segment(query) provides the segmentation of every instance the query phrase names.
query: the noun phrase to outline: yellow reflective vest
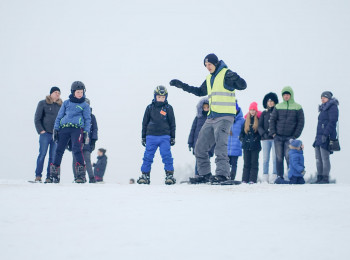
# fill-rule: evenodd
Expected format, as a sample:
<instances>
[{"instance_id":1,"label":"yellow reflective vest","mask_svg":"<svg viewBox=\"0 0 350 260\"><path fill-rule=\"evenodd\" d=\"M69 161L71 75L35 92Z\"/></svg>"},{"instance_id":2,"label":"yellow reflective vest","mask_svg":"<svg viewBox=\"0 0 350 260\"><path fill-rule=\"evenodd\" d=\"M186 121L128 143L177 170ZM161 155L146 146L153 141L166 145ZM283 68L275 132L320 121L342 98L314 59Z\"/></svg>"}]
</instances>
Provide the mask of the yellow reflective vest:
<instances>
[{"instance_id":1,"label":"yellow reflective vest","mask_svg":"<svg viewBox=\"0 0 350 260\"><path fill-rule=\"evenodd\" d=\"M216 76L213 83L212 87L211 82L212 74L208 75L206 80L208 97L209 101L210 110L208 114L209 115L211 111L218 113L231 114L236 114L236 104L235 91L230 91L224 88L224 79L227 69L228 68L223 68Z\"/></svg>"}]
</instances>

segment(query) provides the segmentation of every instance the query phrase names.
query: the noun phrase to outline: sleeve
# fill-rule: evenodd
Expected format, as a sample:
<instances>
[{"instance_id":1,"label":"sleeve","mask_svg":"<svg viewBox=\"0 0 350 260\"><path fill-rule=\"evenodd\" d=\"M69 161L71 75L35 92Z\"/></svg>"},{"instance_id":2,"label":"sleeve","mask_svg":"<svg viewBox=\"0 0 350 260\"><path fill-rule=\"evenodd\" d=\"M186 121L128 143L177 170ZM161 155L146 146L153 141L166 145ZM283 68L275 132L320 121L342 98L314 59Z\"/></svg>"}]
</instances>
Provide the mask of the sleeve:
<instances>
[{"instance_id":1,"label":"sleeve","mask_svg":"<svg viewBox=\"0 0 350 260\"><path fill-rule=\"evenodd\" d=\"M245 136L244 125L245 125L243 122L241 129L241 131L239 137L239 139L242 143Z\"/></svg>"},{"instance_id":2,"label":"sleeve","mask_svg":"<svg viewBox=\"0 0 350 260\"><path fill-rule=\"evenodd\" d=\"M175 138L176 127L174 111L172 107L173 106L169 106L168 116L170 129L170 134L171 138Z\"/></svg>"},{"instance_id":3,"label":"sleeve","mask_svg":"<svg viewBox=\"0 0 350 260\"><path fill-rule=\"evenodd\" d=\"M303 130L305 121L303 109L301 109L297 111L297 126L293 136L295 139L300 137L301 134Z\"/></svg>"},{"instance_id":4,"label":"sleeve","mask_svg":"<svg viewBox=\"0 0 350 260\"><path fill-rule=\"evenodd\" d=\"M200 87L196 87L190 86L187 84L183 83L183 85L182 89L187 92L191 93L197 96L206 96L207 94L207 89L206 80L205 80Z\"/></svg>"},{"instance_id":5,"label":"sleeve","mask_svg":"<svg viewBox=\"0 0 350 260\"><path fill-rule=\"evenodd\" d=\"M272 137L274 135L277 134L276 129L276 125L278 118L278 110L276 107L271 114L270 118L269 127L269 132Z\"/></svg>"},{"instance_id":6,"label":"sleeve","mask_svg":"<svg viewBox=\"0 0 350 260\"><path fill-rule=\"evenodd\" d=\"M148 105L145 111L142 123L142 138L146 138L147 127L150 120L150 110Z\"/></svg>"},{"instance_id":7,"label":"sleeve","mask_svg":"<svg viewBox=\"0 0 350 260\"><path fill-rule=\"evenodd\" d=\"M98 140L98 128L97 121L95 115L91 114L91 140Z\"/></svg>"},{"instance_id":8,"label":"sleeve","mask_svg":"<svg viewBox=\"0 0 350 260\"><path fill-rule=\"evenodd\" d=\"M90 133L91 123L91 110L90 106L86 103L86 105L83 111L84 125L84 132Z\"/></svg>"},{"instance_id":9,"label":"sleeve","mask_svg":"<svg viewBox=\"0 0 350 260\"><path fill-rule=\"evenodd\" d=\"M244 79L240 77L237 73L230 70L227 70L225 75L224 84L224 88L230 91L236 90L243 90L247 88L247 85Z\"/></svg>"},{"instance_id":10,"label":"sleeve","mask_svg":"<svg viewBox=\"0 0 350 260\"><path fill-rule=\"evenodd\" d=\"M188 144L192 147L193 147L194 141L194 134L196 129L197 121L197 117L195 117L195 118L192 125L189 136L188 140Z\"/></svg>"},{"instance_id":11,"label":"sleeve","mask_svg":"<svg viewBox=\"0 0 350 260\"><path fill-rule=\"evenodd\" d=\"M328 113L329 117L329 121L324 131L324 135L326 136L330 136L332 139L337 137L335 136L331 136L332 133L336 132L336 129L339 116L339 111L337 106L335 105L334 105L329 109Z\"/></svg>"},{"instance_id":12,"label":"sleeve","mask_svg":"<svg viewBox=\"0 0 350 260\"><path fill-rule=\"evenodd\" d=\"M60 124L60 120L64 117L66 110L66 102L64 102L61 107L56 118L54 126L54 129L58 131L59 129Z\"/></svg>"},{"instance_id":13,"label":"sleeve","mask_svg":"<svg viewBox=\"0 0 350 260\"><path fill-rule=\"evenodd\" d=\"M36 130L40 135L40 132L45 130L42 124L42 119L44 115L44 103L41 101L40 101L37 106L36 112L35 113L34 122L35 124Z\"/></svg>"},{"instance_id":14,"label":"sleeve","mask_svg":"<svg viewBox=\"0 0 350 260\"><path fill-rule=\"evenodd\" d=\"M266 112L265 114L265 110L261 115L260 119L259 120L258 131L261 137L264 137L264 135L266 132L266 130L264 128L264 119Z\"/></svg>"}]
</instances>

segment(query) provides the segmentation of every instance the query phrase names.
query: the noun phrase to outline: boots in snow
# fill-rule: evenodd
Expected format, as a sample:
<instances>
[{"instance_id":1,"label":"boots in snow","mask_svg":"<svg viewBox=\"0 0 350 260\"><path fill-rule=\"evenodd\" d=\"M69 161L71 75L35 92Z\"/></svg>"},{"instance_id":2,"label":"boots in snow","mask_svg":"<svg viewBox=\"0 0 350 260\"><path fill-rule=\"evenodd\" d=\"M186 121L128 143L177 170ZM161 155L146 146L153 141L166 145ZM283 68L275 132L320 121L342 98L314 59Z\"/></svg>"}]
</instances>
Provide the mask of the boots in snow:
<instances>
[{"instance_id":1,"label":"boots in snow","mask_svg":"<svg viewBox=\"0 0 350 260\"><path fill-rule=\"evenodd\" d=\"M51 183L59 183L60 181L60 167L55 165L51 163L50 166L50 177Z\"/></svg>"},{"instance_id":2,"label":"boots in snow","mask_svg":"<svg viewBox=\"0 0 350 260\"><path fill-rule=\"evenodd\" d=\"M82 165L78 163L77 162L75 166L76 172L76 177L75 182L78 183L85 183L86 181L86 172L85 174L86 169L85 166Z\"/></svg>"},{"instance_id":3,"label":"boots in snow","mask_svg":"<svg viewBox=\"0 0 350 260\"><path fill-rule=\"evenodd\" d=\"M150 184L150 173L142 173L141 177L139 177L139 179L137 181L138 184Z\"/></svg>"},{"instance_id":4,"label":"boots in snow","mask_svg":"<svg viewBox=\"0 0 350 260\"><path fill-rule=\"evenodd\" d=\"M44 183L52 183L52 180L50 178L46 178Z\"/></svg>"},{"instance_id":5,"label":"boots in snow","mask_svg":"<svg viewBox=\"0 0 350 260\"><path fill-rule=\"evenodd\" d=\"M321 180L322 182L323 176L321 175L317 175L317 180L311 184L320 184Z\"/></svg>"},{"instance_id":6,"label":"boots in snow","mask_svg":"<svg viewBox=\"0 0 350 260\"><path fill-rule=\"evenodd\" d=\"M269 175L268 174L264 174L263 173L261 182L264 183L268 183L269 179Z\"/></svg>"},{"instance_id":7,"label":"boots in snow","mask_svg":"<svg viewBox=\"0 0 350 260\"><path fill-rule=\"evenodd\" d=\"M269 179L269 183L272 184L274 184L278 176L276 175L278 174L272 174Z\"/></svg>"},{"instance_id":8,"label":"boots in snow","mask_svg":"<svg viewBox=\"0 0 350 260\"><path fill-rule=\"evenodd\" d=\"M40 176L36 176L35 180L33 181L36 182L40 182L41 184L42 180Z\"/></svg>"},{"instance_id":9,"label":"boots in snow","mask_svg":"<svg viewBox=\"0 0 350 260\"><path fill-rule=\"evenodd\" d=\"M211 184L219 184L228 180L229 180L229 178L225 176L221 175L214 175L216 176L212 176L210 179Z\"/></svg>"},{"instance_id":10,"label":"boots in snow","mask_svg":"<svg viewBox=\"0 0 350 260\"><path fill-rule=\"evenodd\" d=\"M211 177L213 176L211 175L213 174L209 173L205 175L198 175L197 177L191 178L190 179L190 183L193 184L198 184L207 183L209 182Z\"/></svg>"},{"instance_id":11,"label":"boots in snow","mask_svg":"<svg viewBox=\"0 0 350 260\"><path fill-rule=\"evenodd\" d=\"M93 176L91 177L89 177L89 183L96 183L95 177Z\"/></svg>"},{"instance_id":12,"label":"boots in snow","mask_svg":"<svg viewBox=\"0 0 350 260\"><path fill-rule=\"evenodd\" d=\"M318 183L321 184L329 184L329 176L322 176L322 178L320 182Z\"/></svg>"},{"instance_id":13,"label":"boots in snow","mask_svg":"<svg viewBox=\"0 0 350 260\"><path fill-rule=\"evenodd\" d=\"M172 185L176 183L176 179L173 176L174 171L166 171L166 175L165 182L166 185Z\"/></svg>"}]
</instances>

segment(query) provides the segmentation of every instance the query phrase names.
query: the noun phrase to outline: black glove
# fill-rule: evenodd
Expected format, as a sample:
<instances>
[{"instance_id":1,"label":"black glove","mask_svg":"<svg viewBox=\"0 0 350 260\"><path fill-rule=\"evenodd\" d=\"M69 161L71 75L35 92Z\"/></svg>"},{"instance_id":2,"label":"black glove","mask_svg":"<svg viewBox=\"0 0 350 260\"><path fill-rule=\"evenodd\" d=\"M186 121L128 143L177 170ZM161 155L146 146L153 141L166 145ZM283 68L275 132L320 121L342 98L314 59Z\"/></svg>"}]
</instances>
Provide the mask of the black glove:
<instances>
[{"instance_id":1,"label":"black glove","mask_svg":"<svg viewBox=\"0 0 350 260\"><path fill-rule=\"evenodd\" d=\"M67 145L66 149L71 152L72 150L72 144L71 139L70 139L67 144Z\"/></svg>"},{"instance_id":2,"label":"black glove","mask_svg":"<svg viewBox=\"0 0 350 260\"><path fill-rule=\"evenodd\" d=\"M146 144L146 138L142 138L141 141L141 143L145 148Z\"/></svg>"},{"instance_id":3,"label":"black glove","mask_svg":"<svg viewBox=\"0 0 350 260\"><path fill-rule=\"evenodd\" d=\"M230 70L228 70L225 75L225 83L230 86L233 86L234 82L240 77L237 75L238 74Z\"/></svg>"},{"instance_id":4,"label":"black glove","mask_svg":"<svg viewBox=\"0 0 350 260\"><path fill-rule=\"evenodd\" d=\"M83 134L83 144L89 144L90 140L88 133L84 131Z\"/></svg>"},{"instance_id":5,"label":"black glove","mask_svg":"<svg viewBox=\"0 0 350 260\"><path fill-rule=\"evenodd\" d=\"M58 143L59 138L58 134L58 130L55 130L54 128L53 133L53 141L57 143Z\"/></svg>"},{"instance_id":6,"label":"black glove","mask_svg":"<svg viewBox=\"0 0 350 260\"><path fill-rule=\"evenodd\" d=\"M92 139L90 143L91 152L92 151L96 150L95 149L95 147L96 139Z\"/></svg>"},{"instance_id":7,"label":"black glove","mask_svg":"<svg viewBox=\"0 0 350 260\"><path fill-rule=\"evenodd\" d=\"M190 145L188 145L189 151L191 151L192 146Z\"/></svg>"},{"instance_id":8,"label":"black glove","mask_svg":"<svg viewBox=\"0 0 350 260\"><path fill-rule=\"evenodd\" d=\"M171 146L175 145L175 138L171 138L170 140L170 144Z\"/></svg>"},{"instance_id":9,"label":"black glove","mask_svg":"<svg viewBox=\"0 0 350 260\"><path fill-rule=\"evenodd\" d=\"M322 143L326 143L328 138L327 136L323 135L322 135L321 139Z\"/></svg>"},{"instance_id":10,"label":"black glove","mask_svg":"<svg viewBox=\"0 0 350 260\"><path fill-rule=\"evenodd\" d=\"M169 84L172 86L174 86L178 88L182 88L183 86L183 82L179 81L181 80L174 79L172 80L171 80Z\"/></svg>"}]
</instances>

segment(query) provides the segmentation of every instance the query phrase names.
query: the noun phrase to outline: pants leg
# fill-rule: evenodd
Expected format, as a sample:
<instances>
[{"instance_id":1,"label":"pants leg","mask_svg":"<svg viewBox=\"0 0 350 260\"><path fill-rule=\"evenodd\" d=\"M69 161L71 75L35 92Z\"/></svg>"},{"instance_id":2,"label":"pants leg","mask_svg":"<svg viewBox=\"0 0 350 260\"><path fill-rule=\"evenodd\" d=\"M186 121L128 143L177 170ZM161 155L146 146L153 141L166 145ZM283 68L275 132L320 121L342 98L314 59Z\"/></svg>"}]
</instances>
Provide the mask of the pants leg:
<instances>
[{"instance_id":1,"label":"pants leg","mask_svg":"<svg viewBox=\"0 0 350 260\"><path fill-rule=\"evenodd\" d=\"M50 135L49 154L49 157L47 169L47 178L51 177L50 176L50 164L53 163L55 154L56 153L57 145L53 140L52 134L48 134Z\"/></svg>"},{"instance_id":2,"label":"pants leg","mask_svg":"<svg viewBox=\"0 0 350 260\"><path fill-rule=\"evenodd\" d=\"M172 153L171 155L170 137L171 136L161 136L161 140L159 146L160 154L162 158L162 161L164 165L164 170L167 171L174 171Z\"/></svg>"},{"instance_id":3,"label":"pants leg","mask_svg":"<svg viewBox=\"0 0 350 260\"><path fill-rule=\"evenodd\" d=\"M273 174L277 174L276 161L276 154L274 140L271 140L272 153L273 167Z\"/></svg>"},{"instance_id":4,"label":"pants leg","mask_svg":"<svg viewBox=\"0 0 350 260\"><path fill-rule=\"evenodd\" d=\"M73 163L72 161L72 166L74 178L75 181L77 178L76 167L75 167L77 162L74 156L73 152L72 151L72 155L73 161L72 159Z\"/></svg>"},{"instance_id":5,"label":"pants leg","mask_svg":"<svg viewBox=\"0 0 350 260\"><path fill-rule=\"evenodd\" d=\"M320 151L322 160L323 168L323 176L329 176L331 167L330 160L330 152L327 150L321 147L320 146Z\"/></svg>"},{"instance_id":6,"label":"pants leg","mask_svg":"<svg viewBox=\"0 0 350 260\"><path fill-rule=\"evenodd\" d=\"M59 140L57 146L56 152L53 165L60 166L61 164L62 158L66 148L68 142L71 137L70 129L73 129L71 128L62 128L58 133Z\"/></svg>"},{"instance_id":7,"label":"pants leg","mask_svg":"<svg viewBox=\"0 0 350 260\"><path fill-rule=\"evenodd\" d=\"M229 156L231 168L231 170L230 174L231 180L234 180L236 176L237 168L238 156Z\"/></svg>"},{"instance_id":8,"label":"pants leg","mask_svg":"<svg viewBox=\"0 0 350 260\"><path fill-rule=\"evenodd\" d=\"M83 153L85 161L86 168L89 178L90 179L94 178L94 175L91 162L91 152L87 150L83 150Z\"/></svg>"},{"instance_id":9,"label":"pants leg","mask_svg":"<svg viewBox=\"0 0 350 260\"><path fill-rule=\"evenodd\" d=\"M318 175L322 176L323 174L323 165L321 153L321 148L320 146L316 146L315 149L316 164L317 170L317 175Z\"/></svg>"},{"instance_id":10,"label":"pants leg","mask_svg":"<svg viewBox=\"0 0 350 260\"><path fill-rule=\"evenodd\" d=\"M35 172L36 176L41 177L42 177L42 174L44 162L47 152L49 144L50 144L49 135L48 133L44 133L39 135L39 154L37 159L37 163Z\"/></svg>"},{"instance_id":11,"label":"pants leg","mask_svg":"<svg viewBox=\"0 0 350 260\"><path fill-rule=\"evenodd\" d=\"M80 165L85 165L85 161L82 148L83 148L83 140L82 136L83 134L83 130L81 129L76 128L72 128L70 135L72 144L72 153L73 153L76 160Z\"/></svg>"},{"instance_id":12,"label":"pants leg","mask_svg":"<svg viewBox=\"0 0 350 260\"><path fill-rule=\"evenodd\" d=\"M242 178L242 182L244 182L248 183L250 178L251 160L251 151L249 150L245 150L244 148L243 153L244 164Z\"/></svg>"},{"instance_id":13,"label":"pants leg","mask_svg":"<svg viewBox=\"0 0 350 260\"><path fill-rule=\"evenodd\" d=\"M214 127L214 134L216 146L215 147L214 152L216 156L215 162L216 164L216 175L221 175L226 177L230 177L230 167L228 155L228 138L231 126L232 126L232 122L227 120L222 120L217 122Z\"/></svg>"},{"instance_id":14,"label":"pants leg","mask_svg":"<svg viewBox=\"0 0 350 260\"><path fill-rule=\"evenodd\" d=\"M155 153L158 147L158 141L156 136L146 136L146 148L143 159L143 163L141 167L141 172L144 173L148 173L151 171L151 167Z\"/></svg>"},{"instance_id":15,"label":"pants leg","mask_svg":"<svg viewBox=\"0 0 350 260\"><path fill-rule=\"evenodd\" d=\"M199 134L195 147L195 154L197 163L197 167L199 175L205 175L209 173L211 173L211 169L209 155L208 153L212 147L215 143L214 131L213 124L209 124L205 122L200 131Z\"/></svg>"},{"instance_id":16,"label":"pants leg","mask_svg":"<svg viewBox=\"0 0 350 260\"><path fill-rule=\"evenodd\" d=\"M285 138L284 141L284 154L287 164L288 169L289 167L289 150L290 150L289 146L290 144L289 139L291 138Z\"/></svg>"},{"instance_id":17,"label":"pants leg","mask_svg":"<svg viewBox=\"0 0 350 260\"><path fill-rule=\"evenodd\" d=\"M283 177L284 173L284 143L279 136L275 136L274 140L276 156L276 167L278 176Z\"/></svg>"},{"instance_id":18,"label":"pants leg","mask_svg":"<svg viewBox=\"0 0 350 260\"><path fill-rule=\"evenodd\" d=\"M257 181L259 166L259 150L254 150L252 151L251 152L251 165L249 181L252 182L256 183Z\"/></svg>"},{"instance_id":19,"label":"pants leg","mask_svg":"<svg viewBox=\"0 0 350 260\"><path fill-rule=\"evenodd\" d=\"M272 146L272 142L271 144L270 140L264 140L262 141L263 157L263 174L269 174L269 167L270 157L270 153Z\"/></svg>"}]
</instances>

